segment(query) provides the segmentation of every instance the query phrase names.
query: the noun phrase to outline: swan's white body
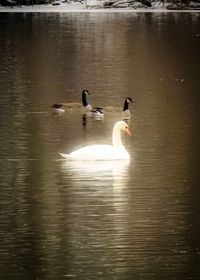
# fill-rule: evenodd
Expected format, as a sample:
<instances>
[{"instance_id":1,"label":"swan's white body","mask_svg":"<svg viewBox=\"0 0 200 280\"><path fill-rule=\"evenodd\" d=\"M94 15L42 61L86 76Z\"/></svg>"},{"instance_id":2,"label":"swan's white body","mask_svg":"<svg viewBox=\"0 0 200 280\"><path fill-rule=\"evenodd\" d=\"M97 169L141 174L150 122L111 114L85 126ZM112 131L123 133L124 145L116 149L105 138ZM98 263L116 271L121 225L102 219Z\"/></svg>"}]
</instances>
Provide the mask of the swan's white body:
<instances>
[{"instance_id":1,"label":"swan's white body","mask_svg":"<svg viewBox=\"0 0 200 280\"><path fill-rule=\"evenodd\" d=\"M130 134L127 123L123 121L118 121L115 125L113 129L112 139L113 145L93 145L87 146L70 153L71 154L64 154L60 153L61 156L67 159L76 160L115 160L130 159L130 156L126 150L122 143L121 136L121 131L124 131Z\"/></svg>"}]
</instances>

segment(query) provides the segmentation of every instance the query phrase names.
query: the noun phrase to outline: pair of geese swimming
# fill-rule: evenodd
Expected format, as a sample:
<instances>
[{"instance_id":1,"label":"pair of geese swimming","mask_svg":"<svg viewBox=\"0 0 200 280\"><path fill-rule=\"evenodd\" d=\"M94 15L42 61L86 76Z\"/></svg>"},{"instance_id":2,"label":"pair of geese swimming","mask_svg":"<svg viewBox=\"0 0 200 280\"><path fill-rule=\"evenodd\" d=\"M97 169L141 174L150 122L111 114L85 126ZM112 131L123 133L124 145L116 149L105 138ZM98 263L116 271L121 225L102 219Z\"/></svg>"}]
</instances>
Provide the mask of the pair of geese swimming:
<instances>
[{"instance_id":1,"label":"pair of geese swimming","mask_svg":"<svg viewBox=\"0 0 200 280\"><path fill-rule=\"evenodd\" d=\"M79 149L67 154L59 153L62 157L68 160L88 161L103 160L111 161L112 160L129 160L130 156L124 146L122 142L121 136L121 132L125 132L130 135L131 135L128 125L126 121L119 121L114 124L112 135L112 145L98 145L100 144L89 145ZM92 108L90 104L88 104L87 100L87 96L89 93L86 89L82 93L82 105L85 113L89 113L104 114L103 108L96 107ZM69 104L56 104L52 105L52 108L59 110L59 109L64 111L70 108L79 108L78 103L71 103L73 104L67 103ZM128 97L125 100L123 110L124 115L130 116L129 108L128 107L129 103L135 101Z\"/></svg>"},{"instance_id":2,"label":"pair of geese swimming","mask_svg":"<svg viewBox=\"0 0 200 280\"><path fill-rule=\"evenodd\" d=\"M104 117L104 114L110 112L123 112L123 118L126 119L130 119L130 115L129 104L136 101L129 97L125 98L124 104L123 106L123 110L120 108L108 106L103 108L101 107L92 107L88 102L87 98L90 94L88 90L83 90L81 96L82 103L66 103L54 104L51 106L53 109L54 113L62 114L72 109L82 109L82 114L85 115L99 118Z\"/></svg>"}]
</instances>

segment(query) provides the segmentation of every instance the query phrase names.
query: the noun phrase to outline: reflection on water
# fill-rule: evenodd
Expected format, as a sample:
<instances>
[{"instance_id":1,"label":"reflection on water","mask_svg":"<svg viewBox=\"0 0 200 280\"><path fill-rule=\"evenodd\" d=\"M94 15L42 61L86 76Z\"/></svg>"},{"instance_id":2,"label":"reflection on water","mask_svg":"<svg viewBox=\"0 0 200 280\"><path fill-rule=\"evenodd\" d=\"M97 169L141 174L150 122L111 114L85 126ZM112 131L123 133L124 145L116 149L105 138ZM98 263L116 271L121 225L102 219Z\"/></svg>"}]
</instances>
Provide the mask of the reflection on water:
<instances>
[{"instance_id":1,"label":"reflection on water","mask_svg":"<svg viewBox=\"0 0 200 280\"><path fill-rule=\"evenodd\" d=\"M66 183L67 209L67 231L69 234L67 240L72 252L73 265L80 264L81 267L89 264L93 270L82 271L84 277L93 274L91 279L95 279L101 270L102 278L112 277L125 274L127 279L131 279L133 271L135 279L140 279L141 275L144 275L145 279L152 279L159 273L165 279L178 272L182 275L188 270L190 259L190 250L185 240L184 236L188 229L188 225L185 221L188 211L186 206L188 197L183 187L181 186L175 190L168 187L163 184L162 189L151 184L151 188L147 185L139 183L141 173L134 171L133 162L80 162L60 161L63 179ZM72 264L72 274L77 277L80 275ZM130 182L130 172L134 173ZM165 270L165 276L162 275Z\"/></svg>"},{"instance_id":2,"label":"reflection on water","mask_svg":"<svg viewBox=\"0 0 200 280\"><path fill-rule=\"evenodd\" d=\"M81 184L83 178L86 179L86 178L93 181L94 186L99 183L97 182L102 182L103 180L103 184L107 185L108 184L112 186L118 185L119 187L123 187L125 184L124 179L126 182L127 178L127 170L130 164L130 160L114 161L69 161L65 160L63 161L62 162L62 170L73 175L74 181L80 180Z\"/></svg>"}]
</instances>

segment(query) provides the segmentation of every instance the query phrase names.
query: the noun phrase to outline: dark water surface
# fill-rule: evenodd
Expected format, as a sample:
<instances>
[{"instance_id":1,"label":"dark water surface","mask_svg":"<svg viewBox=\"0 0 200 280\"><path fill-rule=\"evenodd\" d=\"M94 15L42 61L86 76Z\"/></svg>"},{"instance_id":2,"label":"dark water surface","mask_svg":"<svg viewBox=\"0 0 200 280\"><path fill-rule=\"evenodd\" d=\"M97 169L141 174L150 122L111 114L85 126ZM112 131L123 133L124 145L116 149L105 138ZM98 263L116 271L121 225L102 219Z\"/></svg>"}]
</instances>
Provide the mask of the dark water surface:
<instances>
[{"instance_id":1,"label":"dark water surface","mask_svg":"<svg viewBox=\"0 0 200 280\"><path fill-rule=\"evenodd\" d=\"M153 13L117 14L112 13L14 14L0 14L0 208L0 279L5 280L51 279L112 280L200 280L200 167L200 131L199 127L200 105L200 14ZM62 116L54 116L49 108L52 103L65 101L80 102L80 92L85 88L91 91L90 104L121 107L126 95L135 98L137 102L131 105L132 118L129 125L133 133L131 137L123 136L124 143L131 156L131 162L76 162L70 163L60 159L59 152L67 153L84 145L96 143L110 143L113 124L120 119L122 115L110 114L100 121L89 119L83 123L80 111L69 112Z\"/></svg>"}]
</instances>

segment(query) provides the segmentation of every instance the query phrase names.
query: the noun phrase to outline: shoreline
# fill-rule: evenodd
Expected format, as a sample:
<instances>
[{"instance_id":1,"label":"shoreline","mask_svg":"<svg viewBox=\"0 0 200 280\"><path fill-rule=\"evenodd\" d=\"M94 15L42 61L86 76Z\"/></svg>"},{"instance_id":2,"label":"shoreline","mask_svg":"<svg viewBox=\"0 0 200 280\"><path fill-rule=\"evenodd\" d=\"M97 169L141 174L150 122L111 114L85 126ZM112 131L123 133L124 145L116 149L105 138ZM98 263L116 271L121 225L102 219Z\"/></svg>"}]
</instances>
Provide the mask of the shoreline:
<instances>
[{"instance_id":1,"label":"shoreline","mask_svg":"<svg viewBox=\"0 0 200 280\"><path fill-rule=\"evenodd\" d=\"M0 9L0 13L200 13L200 10L196 9L180 10L173 9L175 10L171 10L164 8L139 8L135 9L131 8L100 8L86 7L86 6L82 4L78 4L74 5L73 4L70 4L66 5L55 6L51 5L38 5L32 6L10 7L5 7L1 6Z\"/></svg>"}]
</instances>

